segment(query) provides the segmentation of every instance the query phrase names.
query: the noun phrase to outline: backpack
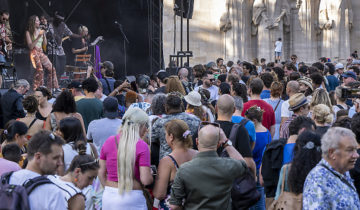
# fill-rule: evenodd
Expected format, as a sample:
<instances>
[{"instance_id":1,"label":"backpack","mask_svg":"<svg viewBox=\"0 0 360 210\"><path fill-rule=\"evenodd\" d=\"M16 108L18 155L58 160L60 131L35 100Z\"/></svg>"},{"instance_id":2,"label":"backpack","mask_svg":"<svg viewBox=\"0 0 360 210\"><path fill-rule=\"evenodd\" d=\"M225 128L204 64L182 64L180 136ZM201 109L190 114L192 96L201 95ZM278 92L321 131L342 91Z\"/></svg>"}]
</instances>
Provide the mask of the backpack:
<instances>
[{"instance_id":1,"label":"backpack","mask_svg":"<svg viewBox=\"0 0 360 210\"><path fill-rule=\"evenodd\" d=\"M260 200L261 196L261 195L256 188L256 184L254 176L252 174L248 168L241 177L235 179L233 186L231 190L232 208L233 209L235 210L240 209L247 209L255 204ZM243 119L240 123L244 123L243 124L234 124L231 130L229 138L231 141L237 143L236 138L237 133L239 128L245 124ZM224 150L221 155L223 157L229 157L229 156L225 150ZM234 145L235 148L237 148L237 145Z\"/></svg>"},{"instance_id":2,"label":"backpack","mask_svg":"<svg viewBox=\"0 0 360 210\"><path fill-rule=\"evenodd\" d=\"M29 210L30 208L28 197L35 188L41 185L46 184L53 184L50 180L44 176L39 176L28 180L22 185L17 185L9 184L10 178L13 172L9 172L1 175L0 190L0 209L8 209L25 210Z\"/></svg>"}]
</instances>

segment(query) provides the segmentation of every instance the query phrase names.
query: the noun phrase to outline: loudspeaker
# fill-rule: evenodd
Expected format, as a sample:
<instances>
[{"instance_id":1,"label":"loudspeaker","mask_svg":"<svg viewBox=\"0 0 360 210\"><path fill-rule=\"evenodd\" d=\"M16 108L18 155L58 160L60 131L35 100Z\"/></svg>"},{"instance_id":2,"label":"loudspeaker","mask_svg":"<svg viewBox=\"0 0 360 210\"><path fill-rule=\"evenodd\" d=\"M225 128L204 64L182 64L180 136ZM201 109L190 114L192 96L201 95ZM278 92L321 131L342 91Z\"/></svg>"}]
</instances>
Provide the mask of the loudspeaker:
<instances>
[{"instance_id":1,"label":"loudspeaker","mask_svg":"<svg viewBox=\"0 0 360 210\"><path fill-rule=\"evenodd\" d=\"M174 10L177 16L183 16L183 18L186 18L191 19L193 14L193 12L194 0L175 0L174 6Z\"/></svg>"},{"instance_id":2,"label":"loudspeaker","mask_svg":"<svg viewBox=\"0 0 360 210\"><path fill-rule=\"evenodd\" d=\"M33 69L31 62L30 64L29 50L25 49L17 49L14 51L13 60L13 64L14 62L16 72L18 79L25 79L31 84L32 84L34 72L34 67Z\"/></svg>"}]
</instances>

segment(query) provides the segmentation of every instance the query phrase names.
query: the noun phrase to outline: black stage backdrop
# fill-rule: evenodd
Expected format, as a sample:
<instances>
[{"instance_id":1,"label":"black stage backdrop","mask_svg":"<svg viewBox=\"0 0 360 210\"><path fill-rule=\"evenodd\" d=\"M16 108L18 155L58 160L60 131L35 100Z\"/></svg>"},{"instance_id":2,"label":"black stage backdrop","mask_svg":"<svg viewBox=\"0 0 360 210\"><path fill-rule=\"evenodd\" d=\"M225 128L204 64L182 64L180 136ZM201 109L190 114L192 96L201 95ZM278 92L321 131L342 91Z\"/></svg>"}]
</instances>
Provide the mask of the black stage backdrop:
<instances>
[{"instance_id":1,"label":"black stage backdrop","mask_svg":"<svg viewBox=\"0 0 360 210\"><path fill-rule=\"evenodd\" d=\"M151 74L159 69L151 69L149 50L151 42L149 38L149 9L152 0L55 0L51 1L47 0L0 0L0 8L10 11L10 21L14 36L15 41L20 45L19 48L26 48L24 45L24 34L28 17L35 14L39 16L46 13L52 17L55 11L61 11L65 16L67 25L74 33L78 33L78 28L81 24L87 26L93 40L98 36L103 36L105 40L100 46L101 52L101 61L111 60L115 66L115 74L117 78L125 76L124 63L123 38L118 27L113 23L116 21L122 24L125 33L130 43L126 46L127 50L127 75L136 75L142 73ZM63 45L67 55L67 63L71 63L70 51L71 41L65 41ZM28 62L27 59L17 59L17 62ZM28 66L28 64L15 65L18 66Z\"/></svg>"}]
</instances>

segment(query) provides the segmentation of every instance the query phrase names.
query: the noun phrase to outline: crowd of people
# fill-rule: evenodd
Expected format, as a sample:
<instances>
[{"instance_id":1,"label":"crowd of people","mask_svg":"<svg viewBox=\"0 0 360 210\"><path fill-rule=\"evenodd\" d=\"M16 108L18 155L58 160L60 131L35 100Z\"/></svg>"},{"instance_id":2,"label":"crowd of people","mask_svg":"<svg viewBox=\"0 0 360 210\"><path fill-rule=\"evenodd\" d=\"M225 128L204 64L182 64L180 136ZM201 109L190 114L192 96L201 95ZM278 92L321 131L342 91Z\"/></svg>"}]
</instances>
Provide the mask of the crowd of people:
<instances>
[{"instance_id":1,"label":"crowd of people","mask_svg":"<svg viewBox=\"0 0 360 210\"><path fill-rule=\"evenodd\" d=\"M138 75L133 82L128 79L118 80L114 78L114 65L109 60L101 64L102 78L98 79L89 69L88 76L83 82L73 81L54 98L49 89L36 82L31 87L28 81L21 79L1 97L2 123L0 170L1 180L0 199L4 199L4 189L18 189L23 199L10 199L12 190L6 192L10 200L30 209L240 209L360 209L359 193L360 189L360 128L359 69L357 55L352 55L352 64L345 65L322 58L310 65L297 61L297 55L292 55L289 62L262 62L229 61L225 64L222 58L204 65L199 64L189 68L179 68L176 75L171 75L164 69L152 75ZM0 207L12 203L1 200Z\"/></svg>"}]
</instances>

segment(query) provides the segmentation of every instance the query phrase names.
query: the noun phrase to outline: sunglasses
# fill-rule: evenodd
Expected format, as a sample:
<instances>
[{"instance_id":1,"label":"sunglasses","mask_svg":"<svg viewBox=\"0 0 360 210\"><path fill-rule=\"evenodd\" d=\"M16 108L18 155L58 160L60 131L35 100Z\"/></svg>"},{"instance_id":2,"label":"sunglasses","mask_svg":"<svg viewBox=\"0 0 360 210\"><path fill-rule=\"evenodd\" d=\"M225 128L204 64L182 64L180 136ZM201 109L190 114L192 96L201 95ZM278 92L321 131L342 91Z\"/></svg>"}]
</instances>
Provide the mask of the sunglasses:
<instances>
[{"instance_id":1,"label":"sunglasses","mask_svg":"<svg viewBox=\"0 0 360 210\"><path fill-rule=\"evenodd\" d=\"M199 126L198 128L198 132L204 127L208 125L211 125L215 127L219 128L218 131L219 129L218 137L218 141L220 141L220 124L219 123L215 123L206 121L202 121Z\"/></svg>"},{"instance_id":2,"label":"sunglasses","mask_svg":"<svg viewBox=\"0 0 360 210\"><path fill-rule=\"evenodd\" d=\"M99 164L99 159L94 159L96 160L86 163L80 164L80 167L88 165L97 164Z\"/></svg>"}]
</instances>

